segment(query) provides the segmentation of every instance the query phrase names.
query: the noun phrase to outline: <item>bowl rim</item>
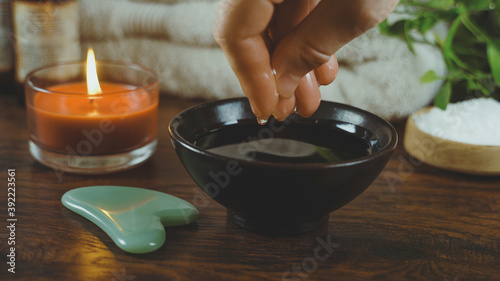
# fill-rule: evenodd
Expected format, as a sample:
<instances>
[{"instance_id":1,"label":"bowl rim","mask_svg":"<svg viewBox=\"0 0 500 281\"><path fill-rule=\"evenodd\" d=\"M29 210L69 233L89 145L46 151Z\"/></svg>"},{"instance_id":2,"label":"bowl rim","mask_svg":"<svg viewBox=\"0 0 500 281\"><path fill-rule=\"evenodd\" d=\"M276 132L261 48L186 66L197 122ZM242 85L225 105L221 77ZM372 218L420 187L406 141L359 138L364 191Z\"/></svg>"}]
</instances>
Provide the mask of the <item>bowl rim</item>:
<instances>
[{"instance_id":1,"label":"bowl rim","mask_svg":"<svg viewBox=\"0 0 500 281\"><path fill-rule=\"evenodd\" d=\"M219 160L226 161L234 160L238 163L242 163L246 166L277 167L289 169L324 169L346 167L361 164L383 156L388 153L392 153L395 149L397 145L399 137L396 130L391 123L381 117L369 112L350 105L329 101L321 100L321 103L328 103L336 107L342 107L358 113L364 114L376 119L387 126L391 132L389 143L374 153L354 159L333 163L293 163L269 162L257 160L248 160L226 156L211 152L195 145L188 141L180 135L175 127L175 123L184 115L196 110L209 106L217 106L221 104L226 104L236 102L241 102L248 98L242 97L238 98L230 98L211 101L190 107L184 110L172 118L168 126L169 133L172 141L175 141L191 151L201 155ZM354 125L361 126L356 124Z\"/></svg>"}]
</instances>

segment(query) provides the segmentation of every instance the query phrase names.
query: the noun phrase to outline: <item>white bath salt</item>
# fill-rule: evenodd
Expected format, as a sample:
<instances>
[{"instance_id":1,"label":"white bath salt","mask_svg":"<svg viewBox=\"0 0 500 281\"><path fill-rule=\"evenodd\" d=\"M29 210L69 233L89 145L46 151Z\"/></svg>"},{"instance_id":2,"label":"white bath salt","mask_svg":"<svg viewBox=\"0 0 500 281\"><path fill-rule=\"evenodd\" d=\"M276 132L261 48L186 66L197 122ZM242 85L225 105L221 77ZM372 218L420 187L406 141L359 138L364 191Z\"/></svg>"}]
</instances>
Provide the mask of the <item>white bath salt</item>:
<instances>
[{"instance_id":1,"label":"white bath salt","mask_svg":"<svg viewBox=\"0 0 500 281\"><path fill-rule=\"evenodd\" d=\"M483 145L500 146L500 103L494 99L490 98L478 98L448 105L445 111L434 107L428 112L414 117L416 124L422 131L441 138L463 143L479 145Z\"/></svg>"}]
</instances>

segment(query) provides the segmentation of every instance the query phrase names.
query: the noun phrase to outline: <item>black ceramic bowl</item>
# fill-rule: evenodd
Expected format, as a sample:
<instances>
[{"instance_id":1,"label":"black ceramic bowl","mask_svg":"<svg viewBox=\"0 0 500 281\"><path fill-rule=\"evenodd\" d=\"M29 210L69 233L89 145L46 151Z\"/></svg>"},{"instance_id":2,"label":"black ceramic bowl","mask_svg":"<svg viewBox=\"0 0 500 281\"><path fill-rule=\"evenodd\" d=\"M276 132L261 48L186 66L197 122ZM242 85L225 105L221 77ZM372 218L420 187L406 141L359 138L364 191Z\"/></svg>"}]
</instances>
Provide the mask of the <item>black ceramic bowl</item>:
<instances>
[{"instance_id":1,"label":"black ceramic bowl","mask_svg":"<svg viewBox=\"0 0 500 281\"><path fill-rule=\"evenodd\" d=\"M274 137L285 137L289 126L302 126L303 130L299 133L305 137L316 132L308 130L322 123L321 130L334 130L367 147L371 154L335 163L318 163L284 162L280 163L262 160L249 160L216 154L197 144L204 136L227 126L244 126L257 123L246 98L237 98L206 103L186 110L172 119L169 126L172 143L182 163L199 187L208 195L226 208L229 218L238 225L250 231L269 234L293 234L311 231L328 221L329 213L345 205L362 193L382 171L396 147L397 133L390 123L375 115L347 105L323 101L314 115L308 118L292 115L284 123L271 119L255 137L267 137L266 141L273 141ZM320 138L328 142L335 139Z\"/></svg>"}]
</instances>

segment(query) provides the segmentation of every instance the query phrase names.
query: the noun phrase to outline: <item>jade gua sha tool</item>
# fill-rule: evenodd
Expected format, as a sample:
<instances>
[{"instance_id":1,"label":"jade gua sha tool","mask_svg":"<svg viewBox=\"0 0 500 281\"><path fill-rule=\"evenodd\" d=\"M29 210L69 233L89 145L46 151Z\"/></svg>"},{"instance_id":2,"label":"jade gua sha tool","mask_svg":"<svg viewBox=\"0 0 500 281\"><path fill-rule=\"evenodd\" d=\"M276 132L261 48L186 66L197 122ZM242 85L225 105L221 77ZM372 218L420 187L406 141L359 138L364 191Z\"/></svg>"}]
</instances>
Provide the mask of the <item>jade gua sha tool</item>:
<instances>
[{"instance_id":1,"label":"jade gua sha tool","mask_svg":"<svg viewBox=\"0 0 500 281\"><path fill-rule=\"evenodd\" d=\"M162 246L165 241L165 227L189 224L197 219L198 211L193 205L182 199L160 192L141 188L120 186L90 186L70 190L63 195L61 200L64 206L90 220L108 234L118 247L130 253L147 253L155 250Z\"/></svg>"}]
</instances>

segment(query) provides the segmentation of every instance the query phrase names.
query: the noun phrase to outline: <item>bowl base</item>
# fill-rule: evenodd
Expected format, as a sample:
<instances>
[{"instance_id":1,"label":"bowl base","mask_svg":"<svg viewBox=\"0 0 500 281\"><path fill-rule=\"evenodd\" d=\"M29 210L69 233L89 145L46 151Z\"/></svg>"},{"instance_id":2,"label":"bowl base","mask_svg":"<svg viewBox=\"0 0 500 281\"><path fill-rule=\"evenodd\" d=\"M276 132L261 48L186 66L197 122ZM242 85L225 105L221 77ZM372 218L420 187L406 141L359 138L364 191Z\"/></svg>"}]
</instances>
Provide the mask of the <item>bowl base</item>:
<instances>
[{"instance_id":1,"label":"bowl base","mask_svg":"<svg viewBox=\"0 0 500 281\"><path fill-rule=\"evenodd\" d=\"M246 219L238 215L231 211L227 210L227 216L232 222L248 231L260 234L271 235L294 235L312 231L318 228L323 225L330 219L328 214L315 219L304 222L295 222L291 223L286 221L268 220L260 221L258 222Z\"/></svg>"}]
</instances>

